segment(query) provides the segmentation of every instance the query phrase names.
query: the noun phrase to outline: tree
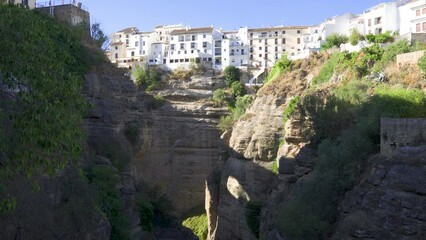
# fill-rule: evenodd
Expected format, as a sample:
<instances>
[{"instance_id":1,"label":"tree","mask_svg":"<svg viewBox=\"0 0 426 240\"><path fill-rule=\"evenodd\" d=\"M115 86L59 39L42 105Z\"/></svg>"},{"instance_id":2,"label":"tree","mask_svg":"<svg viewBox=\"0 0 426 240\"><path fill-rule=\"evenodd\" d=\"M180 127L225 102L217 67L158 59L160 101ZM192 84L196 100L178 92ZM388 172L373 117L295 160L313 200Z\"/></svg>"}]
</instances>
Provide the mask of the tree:
<instances>
[{"instance_id":1,"label":"tree","mask_svg":"<svg viewBox=\"0 0 426 240\"><path fill-rule=\"evenodd\" d=\"M424 55L419 59L418 64L418 65L420 69L423 74L426 73L426 54Z\"/></svg>"},{"instance_id":2,"label":"tree","mask_svg":"<svg viewBox=\"0 0 426 240\"><path fill-rule=\"evenodd\" d=\"M350 44L354 46L358 44L360 40L364 40L365 39L363 35L362 35L355 29L353 29L350 36L349 35L349 40Z\"/></svg>"},{"instance_id":3,"label":"tree","mask_svg":"<svg viewBox=\"0 0 426 240\"><path fill-rule=\"evenodd\" d=\"M226 102L227 98L227 94L225 90L223 89L218 89L214 91L213 96L213 101L219 104L222 104Z\"/></svg>"},{"instance_id":4,"label":"tree","mask_svg":"<svg viewBox=\"0 0 426 240\"><path fill-rule=\"evenodd\" d=\"M100 27L100 23L93 23L91 27L91 36L95 42L98 47L104 50L106 49L109 41L108 35L107 37Z\"/></svg>"},{"instance_id":5,"label":"tree","mask_svg":"<svg viewBox=\"0 0 426 240\"><path fill-rule=\"evenodd\" d=\"M233 66L229 66L225 68L224 73L226 83L228 87L231 87L232 83L235 82L239 81L240 77L240 70L237 68Z\"/></svg>"},{"instance_id":6,"label":"tree","mask_svg":"<svg viewBox=\"0 0 426 240\"><path fill-rule=\"evenodd\" d=\"M340 45L348 42L348 37L344 35L338 34L333 34L329 36L328 36L325 41L323 45L320 47L324 50L329 49L333 47L340 47Z\"/></svg>"}]
</instances>

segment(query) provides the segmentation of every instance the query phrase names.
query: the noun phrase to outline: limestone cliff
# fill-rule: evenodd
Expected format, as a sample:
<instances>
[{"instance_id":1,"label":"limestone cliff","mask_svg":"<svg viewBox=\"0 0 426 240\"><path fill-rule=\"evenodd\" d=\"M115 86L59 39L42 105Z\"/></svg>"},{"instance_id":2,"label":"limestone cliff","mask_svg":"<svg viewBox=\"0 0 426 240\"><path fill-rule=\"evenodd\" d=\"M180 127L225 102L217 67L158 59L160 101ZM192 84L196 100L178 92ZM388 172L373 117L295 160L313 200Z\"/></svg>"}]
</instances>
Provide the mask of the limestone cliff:
<instances>
[{"instance_id":1,"label":"limestone cliff","mask_svg":"<svg viewBox=\"0 0 426 240\"><path fill-rule=\"evenodd\" d=\"M213 79L211 74L200 77L194 77L189 81L172 80L168 88L154 93L166 100L160 108L151 110L150 120L144 123L141 146L135 157L134 170L137 183L143 182L159 189L172 201L175 215L180 217L190 210L204 204L205 180L213 170L221 165L222 145L220 138L220 133L217 127L219 118L227 113L227 108L215 107L211 102L207 101L212 95L213 90L224 85L221 79Z\"/></svg>"}]
</instances>

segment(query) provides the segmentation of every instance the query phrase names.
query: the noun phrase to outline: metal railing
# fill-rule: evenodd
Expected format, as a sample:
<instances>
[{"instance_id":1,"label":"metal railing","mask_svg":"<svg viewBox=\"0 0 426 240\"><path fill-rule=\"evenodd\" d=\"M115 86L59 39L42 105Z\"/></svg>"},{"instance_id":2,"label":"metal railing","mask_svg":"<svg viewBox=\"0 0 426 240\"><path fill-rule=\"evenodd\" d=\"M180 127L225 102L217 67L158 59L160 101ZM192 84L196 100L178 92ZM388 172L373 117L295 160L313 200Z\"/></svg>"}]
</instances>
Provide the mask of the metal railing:
<instances>
[{"instance_id":1,"label":"metal railing","mask_svg":"<svg viewBox=\"0 0 426 240\"><path fill-rule=\"evenodd\" d=\"M83 5L81 1L75 0L56 0L52 1L38 2L36 4L36 8L52 7L66 5L73 5L85 11L89 12L89 9L85 6Z\"/></svg>"}]
</instances>

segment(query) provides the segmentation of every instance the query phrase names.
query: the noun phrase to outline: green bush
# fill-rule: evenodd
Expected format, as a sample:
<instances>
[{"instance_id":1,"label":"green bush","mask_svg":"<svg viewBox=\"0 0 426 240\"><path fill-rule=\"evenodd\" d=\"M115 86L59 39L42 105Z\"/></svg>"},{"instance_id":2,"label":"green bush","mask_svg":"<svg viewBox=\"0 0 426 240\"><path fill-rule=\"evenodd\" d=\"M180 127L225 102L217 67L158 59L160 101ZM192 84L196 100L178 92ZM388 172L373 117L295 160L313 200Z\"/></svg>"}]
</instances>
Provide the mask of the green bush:
<instances>
[{"instance_id":1,"label":"green bush","mask_svg":"<svg viewBox=\"0 0 426 240\"><path fill-rule=\"evenodd\" d=\"M359 42L360 41L365 39L363 35L359 33L356 29L353 29L351 32L350 36L349 37L349 43L354 46L358 44Z\"/></svg>"},{"instance_id":2,"label":"green bush","mask_svg":"<svg viewBox=\"0 0 426 240\"><path fill-rule=\"evenodd\" d=\"M241 82L233 82L231 85L231 92L234 98L239 97L241 97L247 94L247 92L245 88L245 84L244 84Z\"/></svg>"},{"instance_id":3,"label":"green bush","mask_svg":"<svg viewBox=\"0 0 426 240\"><path fill-rule=\"evenodd\" d=\"M375 34L368 34L365 36L368 42L371 43L383 43L392 42L394 41L394 37L392 35L390 31L387 31L387 32L379 34L373 35Z\"/></svg>"},{"instance_id":4,"label":"green bush","mask_svg":"<svg viewBox=\"0 0 426 240\"><path fill-rule=\"evenodd\" d=\"M296 96L291 99L289 103L286 107L283 112L283 117L284 125L287 121L291 116L295 110L297 106L297 105L300 101L300 96Z\"/></svg>"},{"instance_id":5,"label":"green bush","mask_svg":"<svg viewBox=\"0 0 426 240\"><path fill-rule=\"evenodd\" d=\"M340 45L348 42L348 37L344 35L337 34L333 34L329 36L328 36L323 44L322 43L321 49L324 50L329 49L333 47L340 47Z\"/></svg>"},{"instance_id":6,"label":"green bush","mask_svg":"<svg viewBox=\"0 0 426 240\"><path fill-rule=\"evenodd\" d=\"M250 201L246 203L245 210L245 219L247 224L254 235L258 238L259 238L260 219L260 215L262 207L262 204L259 202L254 202Z\"/></svg>"},{"instance_id":7,"label":"green bush","mask_svg":"<svg viewBox=\"0 0 426 240\"><path fill-rule=\"evenodd\" d=\"M419 59L418 64L418 66L420 69L422 73L426 73L426 54L425 54Z\"/></svg>"},{"instance_id":8,"label":"green bush","mask_svg":"<svg viewBox=\"0 0 426 240\"><path fill-rule=\"evenodd\" d=\"M152 67L147 70L136 65L134 69L132 71L132 76L138 86L142 87L144 89L148 92L149 92L160 89L164 87L166 83L165 82L162 78L161 75L161 71Z\"/></svg>"},{"instance_id":9,"label":"green bush","mask_svg":"<svg viewBox=\"0 0 426 240\"><path fill-rule=\"evenodd\" d=\"M213 92L213 101L218 104L223 104L227 102L227 97L228 99L227 92L223 89L218 89Z\"/></svg>"},{"instance_id":10,"label":"green bush","mask_svg":"<svg viewBox=\"0 0 426 240\"><path fill-rule=\"evenodd\" d=\"M246 95L241 97L237 97L236 104L235 102L235 107L230 109L231 113L227 116L222 116L220 119L218 127L223 132L231 129L234 122L238 120L246 111L246 110L250 105L251 104L253 99L250 95Z\"/></svg>"},{"instance_id":11,"label":"green bush","mask_svg":"<svg viewBox=\"0 0 426 240\"><path fill-rule=\"evenodd\" d=\"M145 231L151 232L153 228L154 212L154 208L150 201L148 199L139 197L137 200L137 207L139 214L141 228Z\"/></svg>"},{"instance_id":12,"label":"green bush","mask_svg":"<svg viewBox=\"0 0 426 240\"><path fill-rule=\"evenodd\" d=\"M182 223L182 225L192 230L195 235L201 240L205 240L207 239L208 229L208 224L207 213L191 216L185 219Z\"/></svg>"},{"instance_id":13,"label":"green bush","mask_svg":"<svg viewBox=\"0 0 426 240\"><path fill-rule=\"evenodd\" d=\"M225 81L228 87L230 87L231 86L233 82L237 82L240 80L240 76L241 74L239 69L233 66L227 66L224 71Z\"/></svg>"}]
</instances>

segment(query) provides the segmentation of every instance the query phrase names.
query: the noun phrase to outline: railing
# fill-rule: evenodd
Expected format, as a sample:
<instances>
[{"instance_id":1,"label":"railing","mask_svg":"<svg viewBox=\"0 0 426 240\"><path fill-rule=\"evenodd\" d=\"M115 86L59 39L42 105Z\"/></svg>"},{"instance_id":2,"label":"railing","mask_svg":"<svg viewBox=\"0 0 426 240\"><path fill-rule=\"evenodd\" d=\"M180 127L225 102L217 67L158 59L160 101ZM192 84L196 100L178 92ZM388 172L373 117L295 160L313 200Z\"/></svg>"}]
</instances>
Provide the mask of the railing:
<instances>
[{"instance_id":1,"label":"railing","mask_svg":"<svg viewBox=\"0 0 426 240\"><path fill-rule=\"evenodd\" d=\"M57 6L68 5L70 4L75 6L85 11L89 12L89 9L85 6L83 5L81 1L75 0L53 0L55 1L50 1L40 2L36 3L36 8L53 7Z\"/></svg>"}]
</instances>

